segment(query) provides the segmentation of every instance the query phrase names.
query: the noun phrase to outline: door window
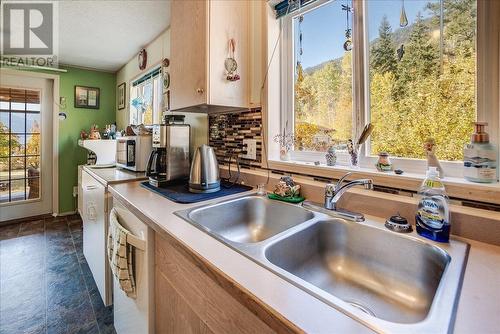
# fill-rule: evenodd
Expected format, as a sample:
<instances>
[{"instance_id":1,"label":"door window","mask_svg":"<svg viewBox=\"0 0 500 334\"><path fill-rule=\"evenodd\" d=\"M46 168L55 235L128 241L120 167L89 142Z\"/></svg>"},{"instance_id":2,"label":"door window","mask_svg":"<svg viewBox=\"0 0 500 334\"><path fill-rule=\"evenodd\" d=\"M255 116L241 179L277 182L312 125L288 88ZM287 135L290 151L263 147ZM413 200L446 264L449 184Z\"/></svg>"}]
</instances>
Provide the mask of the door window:
<instances>
[{"instance_id":1,"label":"door window","mask_svg":"<svg viewBox=\"0 0 500 334\"><path fill-rule=\"evenodd\" d=\"M41 194L40 190L41 162L40 158L41 146L41 95L39 90L0 87L0 203L5 203L39 199Z\"/></svg>"}]
</instances>

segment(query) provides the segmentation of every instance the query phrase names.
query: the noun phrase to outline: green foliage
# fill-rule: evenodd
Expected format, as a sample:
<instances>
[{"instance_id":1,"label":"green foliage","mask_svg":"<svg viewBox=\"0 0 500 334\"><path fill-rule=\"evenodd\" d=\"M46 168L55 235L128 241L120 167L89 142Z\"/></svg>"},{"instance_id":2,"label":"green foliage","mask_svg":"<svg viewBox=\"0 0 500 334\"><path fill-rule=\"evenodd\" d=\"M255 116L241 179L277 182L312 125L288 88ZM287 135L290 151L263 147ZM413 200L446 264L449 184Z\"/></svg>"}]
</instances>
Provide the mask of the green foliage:
<instances>
[{"instance_id":1,"label":"green foliage","mask_svg":"<svg viewBox=\"0 0 500 334\"><path fill-rule=\"evenodd\" d=\"M1 122L0 123L0 157L9 157L9 136L7 135L9 132L8 126ZM12 150L18 149L21 145L18 136L12 134L11 139ZM5 171L9 169L8 163L8 159L0 159L0 171Z\"/></svg>"},{"instance_id":2,"label":"green foliage","mask_svg":"<svg viewBox=\"0 0 500 334\"><path fill-rule=\"evenodd\" d=\"M425 7L434 15L425 19L418 13L415 23L404 30L408 37L404 41L405 53L401 61L397 61L395 37L386 18L382 20L379 29L379 38L371 45L370 64L370 112L374 130L371 137L371 150L374 155L383 150L394 156L425 159L423 143L430 136L436 141L436 154L439 159L453 161L463 159L463 145L469 141L476 114L475 87L475 44L476 0L444 0L444 46L440 56L439 16L440 12L439 4L430 3ZM341 59L334 60L312 72L305 71L304 79L296 84L295 106L296 136L300 148L322 150L315 145L313 137L327 129L336 129L328 132L333 142L344 142L352 137L352 92L351 53L347 51Z\"/></svg>"},{"instance_id":3,"label":"green foliage","mask_svg":"<svg viewBox=\"0 0 500 334\"><path fill-rule=\"evenodd\" d=\"M351 136L352 122L352 81L351 52L347 52L340 61L331 61L320 69L310 74L305 73L303 81L297 81L295 85L295 113L296 131L295 135L298 148L305 150L326 150L328 145L319 145L314 142L314 135L324 135L329 137L331 142L339 142L348 140Z\"/></svg>"},{"instance_id":4,"label":"green foliage","mask_svg":"<svg viewBox=\"0 0 500 334\"><path fill-rule=\"evenodd\" d=\"M371 49L371 68L381 73L390 72L394 72L397 66L395 54L395 47L392 38L392 30L386 16L384 15L381 23L379 29L379 38L374 44Z\"/></svg>"}]
</instances>

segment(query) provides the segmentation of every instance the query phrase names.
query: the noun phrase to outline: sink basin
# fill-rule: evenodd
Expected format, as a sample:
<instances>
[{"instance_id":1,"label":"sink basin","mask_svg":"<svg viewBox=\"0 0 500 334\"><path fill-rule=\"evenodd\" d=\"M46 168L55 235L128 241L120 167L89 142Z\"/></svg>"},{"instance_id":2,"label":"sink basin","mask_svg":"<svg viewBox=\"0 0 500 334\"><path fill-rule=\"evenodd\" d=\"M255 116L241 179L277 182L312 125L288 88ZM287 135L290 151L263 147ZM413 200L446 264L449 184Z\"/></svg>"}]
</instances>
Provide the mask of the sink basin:
<instances>
[{"instance_id":1,"label":"sink basin","mask_svg":"<svg viewBox=\"0 0 500 334\"><path fill-rule=\"evenodd\" d=\"M351 224L339 219L321 221L287 238L277 242L266 249L265 256L273 264L330 294L341 299L366 313L384 320L399 323L413 323L421 321L426 318L444 272L450 260L450 256L435 246L402 237L398 235L360 225Z\"/></svg>"},{"instance_id":2,"label":"sink basin","mask_svg":"<svg viewBox=\"0 0 500 334\"><path fill-rule=\"evenodd\" d=\"M246 196L237 199L176 212L178 216L227 245L231 248L311 295L379 333L449 333L453 331L453 325L469 248L468 244L455 240L445 244L432 242L419 236L414 232L407 234L399 234L388 230L379 222L368 220L362 223L345 220L340 216L326 210L305 209L299 206L274 201L258 196Z\"/></svg>"},{"instance_id":3,"label":"sink basin","mask_svg":"<svg viewBox=\"0 0 500 334\"><path fill-rule=\"evenodd\" d=\"M187 218L210 232L233 242L242 243L255 243L265 240L290 228L313 218L314 214L300 207L275 201L271 201L265 198L254 196L250 196L226 202L193 210L187 214Z\"/></svg>"}]
</instances>

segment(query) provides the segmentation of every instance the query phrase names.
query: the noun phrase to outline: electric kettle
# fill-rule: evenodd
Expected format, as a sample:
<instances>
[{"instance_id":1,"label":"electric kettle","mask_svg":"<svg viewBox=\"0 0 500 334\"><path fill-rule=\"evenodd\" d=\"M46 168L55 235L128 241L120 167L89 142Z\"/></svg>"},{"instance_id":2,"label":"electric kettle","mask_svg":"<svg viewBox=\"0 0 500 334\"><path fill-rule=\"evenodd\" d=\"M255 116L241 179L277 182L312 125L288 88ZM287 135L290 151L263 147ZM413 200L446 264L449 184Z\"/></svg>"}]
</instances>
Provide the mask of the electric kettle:
<instances>
[{"instance_id":1,"label":"electric kettle","mask_svg":"<svg viewBox=\"0 0 500 334\"><path fill-rule=\"evenodd\" d=\"M220 181L218 161L213 148L204 144L196 149L192 162L190 170L189 187L189 192L200 193L210 193L220 191Z\"/></svg>"}]
</instances>

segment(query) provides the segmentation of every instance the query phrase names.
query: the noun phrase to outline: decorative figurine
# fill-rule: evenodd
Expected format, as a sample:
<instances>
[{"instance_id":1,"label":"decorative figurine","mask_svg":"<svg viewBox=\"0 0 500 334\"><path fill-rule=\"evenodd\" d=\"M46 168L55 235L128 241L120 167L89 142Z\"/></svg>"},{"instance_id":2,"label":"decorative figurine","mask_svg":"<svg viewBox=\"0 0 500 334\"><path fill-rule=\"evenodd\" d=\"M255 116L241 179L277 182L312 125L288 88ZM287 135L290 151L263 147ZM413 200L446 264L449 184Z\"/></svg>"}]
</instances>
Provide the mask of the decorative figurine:
<instances>
[{"instance_id":1,"label":"decorative figurine","mask_svg":"<svg viewBox=\"0 0 500 334\"><path fill-rule=\"evenodd\" d=\"M424 143L424 149L426 154L427 160L427 169L429 169L429 167L436 167L439 172L439 176L441 179L444 175L444 172L435 154L435 140L432 138L428 138Z\"/></svg>"},{"instance_id":2,"label":"decorative figurine","mask_svg":"<svg viewBox=\"0 0 500 334\"><path fill-rule=\"evenodd\" d=\"M336 151L335 147L331 146L328 149L326 154L325 155L326 162L327 166L335 166L336 164L337 158Z\"/></svg>"},{"instance_id":3,"label":"decorative figurine","mask_svg":"<svg viewBox=\"0 0 500 334\"><path fill-rule=\"evenodd\" d=\"M93 139L101 139L101 136L97 125L95 124L93 124L90 129L89 137L88 138L92 140Z\"/></svg>"},{"instance_id":4,"label":"decorative figurine","mask_svg":"<svg viewBox=\"0 0 500 334\"><path fill-rule=\"evenodd\" d=\"M226 71L226 80L231 81L236 81L240 80L240 77L238 73L237 74L238 65L235 59L235 41L232 37L229 41L228 50L228 56L225 61L224 63Z\"/></svg>"},{"instance_id":5,"label":"decorative figurine","mask_svg":"<svg viewBox=\"0 0 500 334\"><path fill-rule=\"evenodd\" d=\"M88 139L88 135L86 131L85 130L81 130L80 134L80 138L83 140L84 140Z\"/></svg>"},{"instance_id":6,"label":"decorative figurine","mask_svg":"<svg viewBox=\"0 0 500 334\"><path fill-rule=\"evenodd\" d=\"M386 152L381 152L377 155L379 156L377 163L375 165L378 171L385 172L392 171L393 167L389 157L389 154Z\"/></svg>"},{"instance_id":7,"label":"decorative figurine","mask_svg":"<svg viewBox=\"0 0 500 334\"><path fill-rule=\"evenodd\" d=\"M287 176L286 177L282 177L277 185L275 186L274 193L275 194L282 197L298 197L300 194L300 185L295 184L295 183L291 177Z\"/></svg>"}]
</instances>

